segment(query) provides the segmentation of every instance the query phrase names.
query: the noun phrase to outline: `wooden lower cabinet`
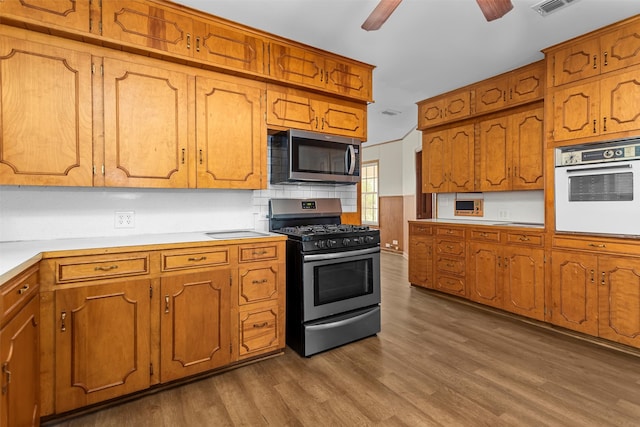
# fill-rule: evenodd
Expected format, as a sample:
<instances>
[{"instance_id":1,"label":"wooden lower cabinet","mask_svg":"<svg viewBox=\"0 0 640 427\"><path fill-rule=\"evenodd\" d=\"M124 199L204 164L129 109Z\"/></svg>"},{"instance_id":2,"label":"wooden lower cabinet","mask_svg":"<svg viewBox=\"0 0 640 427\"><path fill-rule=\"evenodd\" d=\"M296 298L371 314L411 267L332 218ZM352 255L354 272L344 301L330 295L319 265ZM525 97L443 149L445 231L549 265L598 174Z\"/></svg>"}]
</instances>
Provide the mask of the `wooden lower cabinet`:
<instances>
[{"instance_id":1,"label":"wooden lower cabinet","mask_svg":"<svg viewBox=\"0 0 640 427\"><path fill-rule=\"evenodd\" d=\"M466 297L467 293L465 274L466 274L466 264L465 259L466 255L464 238L465 234L465 228L456 228L444 226L439 226L435 228L435 251L436 251L434 263L435 275L434 288L440 291L460 296Z\"/></svg>"},{"instance_id":2,"label":"wooden lower cabinet","mask_svg":"<svg viewBox=\"0 0 640 427\"><path fill-rule=\"evenodd\" d=\"M429 288L434 288L433 277L433 238L431 235L432 227L427 225L413 224L409 224L409 245L408 274L409 282L413 285Z\"/></svg>"},{"instance_id":3,"label":"wooden lower cabinet","mask_svg":"<svg viewBox=\"0 0 640 427\"><path fill-rule=\"evenodd\" d=\"M3 314L0 332L0 355L2 386L0 397L0 427L27 426L39 426L40 413L39 372L39 328L40 322L37 268L32 270L3 286L1 292Z\"/></svg>"},{"instance_id":4,"label":"wooden lower cabinet","mask_svg":"<svg viewBox=\"0 0 640 427\"><path fill-rule=\"evenodd\" d=\"M55 412L60 413L148 388L150 384L150 293L151 281L147 279L117 281L113 283L89 285L55 291Z\"/></svg>"},{"instance_id":5,"label":"wooden lower cabinet","mask_svg":"<svg viewBox=\"0 0 640 427\"><path fill-rule=\"evenodd\" d=\"M161 375L161 382L166 382L226 365L231 362L230 318L231 314L231 269L222 269L161 278Z\"/></svg>"},{"instance_id":6,"label":"wooden lower cabinet","mask_svg":"<svg viewBox=\"0 0 640 427\"><path fill-rule=\"evenodd\" d=\"M240 309L238 313L238 326L239 338L238 353L240 359L244 359L281 348L284 341L284 309L276 300L263 303L255 304Z\"/></svg>"},{"instance_id":7,"label":"wooden lower cabinet","mask_svg":"<svg viewBox=\"0 0 640 427\"><path fill-rule=\"evenodd\" d=\"M502 287L504 267L501 255L501 250L500 246L481 243L471 243L469 247L468 262L469 273L467 280L469 287L469 298L474 301L500 308L502 305Z\"/></svg>"},{"instance_id":8,"label":"wooden lower cabinet","mask_svg":"<svg viewBox=\"0 0 640 427\"><path fill-rule=\"evenodd\" d=\"M577 331L640 348L640 258L555 250L552 254L552 323Z\"/></svg>"}]
</instances>

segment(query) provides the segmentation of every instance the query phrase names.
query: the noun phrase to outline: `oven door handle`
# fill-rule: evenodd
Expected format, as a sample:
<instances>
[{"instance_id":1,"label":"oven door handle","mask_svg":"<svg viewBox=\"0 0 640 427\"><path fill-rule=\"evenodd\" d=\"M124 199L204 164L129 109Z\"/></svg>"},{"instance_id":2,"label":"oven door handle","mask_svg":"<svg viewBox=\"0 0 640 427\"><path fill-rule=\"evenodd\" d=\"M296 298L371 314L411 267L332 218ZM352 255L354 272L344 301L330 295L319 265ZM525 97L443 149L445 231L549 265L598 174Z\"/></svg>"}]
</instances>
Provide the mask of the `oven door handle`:
<instances>
[{"instance_id":1,"label":"oven door handle","mask_svg":"<svg viewBox=\"0 0 640 427\"><path fill-rule=\"evenodd\" d=\"M375 315L379 309L377 307L372 310L363 313L349 318L337 321L331 321L326 323L318 324L306 325L305 329L309 331L319 331L327 329L331 329L342 326L358 322L370 316Z\"/></svg>"},{"instance_id":2,"label":"oven door handle","mask_svg":"<svg viewBox=\"0 0 640 427\"><path fill-rule=\"evenodd\" d=\"M602 170L625 169L633 168L631 164L619 164L621 165L607 166L603 166L588 168L567 169L566 171L567 173L586 172Z\"/></svg>"},{"instance_id":3,"label":"oven door handle","mask_svg":"<svg viewBox=\"0 0 640 427\"><path fill-rule=\"evenodd\" d=\"M329 260L333 260L347 257L351 257L364 255L377 253L381 252L379 247L370 248L357 250L346 251L324 254L312 254L303 256L303 262L308 262Z\"/></svg>"}]
</instances>

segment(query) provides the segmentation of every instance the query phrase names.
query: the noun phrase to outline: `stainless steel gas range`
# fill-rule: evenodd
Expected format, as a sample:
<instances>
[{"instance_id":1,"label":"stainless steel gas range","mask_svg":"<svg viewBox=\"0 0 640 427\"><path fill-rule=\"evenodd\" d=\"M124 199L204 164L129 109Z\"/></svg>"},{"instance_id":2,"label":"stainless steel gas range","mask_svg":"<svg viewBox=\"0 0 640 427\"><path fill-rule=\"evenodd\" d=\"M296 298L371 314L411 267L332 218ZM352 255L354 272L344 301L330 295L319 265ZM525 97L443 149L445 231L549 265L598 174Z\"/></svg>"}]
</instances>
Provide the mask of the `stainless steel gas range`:
<instances>
[{"instance_id":1,"label":"stainless steel gas range","mask_svg":"<svg viewBox=\"0 0 640 427\"><path fill-rule=\"evenodd\" d=\"M380 287L380 240L379 231L365 226L341 224L341 199L328 198L324 199L270 199L270 231L287 234L287 315L286 344L304 357L376 334L381 330L380 311L381 294Z\"/></svg>"}]
</instances>

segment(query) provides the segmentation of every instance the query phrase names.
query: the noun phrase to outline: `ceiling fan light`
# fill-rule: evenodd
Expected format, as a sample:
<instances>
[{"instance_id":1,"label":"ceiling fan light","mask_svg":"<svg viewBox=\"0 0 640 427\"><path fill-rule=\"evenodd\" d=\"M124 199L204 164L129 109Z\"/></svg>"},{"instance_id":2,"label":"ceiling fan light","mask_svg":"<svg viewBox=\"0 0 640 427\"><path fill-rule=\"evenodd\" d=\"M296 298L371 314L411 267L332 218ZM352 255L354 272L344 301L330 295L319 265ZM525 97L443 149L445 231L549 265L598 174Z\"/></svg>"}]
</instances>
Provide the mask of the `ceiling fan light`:
<instances>
[{"instance_id":1,"label":"ceiling fan light","mask_svg":"<svg viewBox=\"0 0 640 427\"><path fill-rule=\"evenodd\" d=\"M402 0L381 0L376 7L362 25L361 28L367 31L377 30L382 26L397 7Z\"/></svg>"},{"instance_id":2,"label":"ceiling fan light","mask_svg":"<svg viewBox=\"0 0 640 427\"><path fill-rule=\"evenodd\" d=\"M513 9L513 5L511 0L476 0L481 10L487 21L492 21L496 19L500 18L508 12Z\"/></svg>"}]
</instances>

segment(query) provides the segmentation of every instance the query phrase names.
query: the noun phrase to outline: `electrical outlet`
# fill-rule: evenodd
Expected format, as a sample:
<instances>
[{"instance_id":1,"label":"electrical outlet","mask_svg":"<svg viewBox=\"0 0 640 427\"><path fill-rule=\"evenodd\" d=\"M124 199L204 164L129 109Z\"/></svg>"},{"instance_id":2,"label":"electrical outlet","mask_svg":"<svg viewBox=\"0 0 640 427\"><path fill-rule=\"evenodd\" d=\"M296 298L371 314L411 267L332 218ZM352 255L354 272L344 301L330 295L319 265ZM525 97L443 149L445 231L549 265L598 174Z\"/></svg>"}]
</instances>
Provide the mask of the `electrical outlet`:
<instances>
[{"instance_id":1,"label":"electrical outlet","mask_svg":"<svg viewBox=\"0 0 640 427\"><path fill-rule=\"evenodd\" d=\"M392 244L397 246L398 244L398 240L392 240Z\"/></svg>"},{"instance_id":2,"label":"electrical outlet","mask_svg":"<svg viewBox=\"0 0 640 427\"><path fill-rule=\"evenodd\" d=\"M131 211L115 211L115 221L114 228L135 228L135 212Z\"/></svg>"},{"instance_id":3,"label":"electrical outlet","mask_svg":"<svg viewBox=\"0 0 640 427\"><path fill-rule=\"evenodd\" d=\"M504 220L509 219L510 215L509 211L505 209L501 209L498 213L499 219Z\"/></svg>"}]
</instances>

